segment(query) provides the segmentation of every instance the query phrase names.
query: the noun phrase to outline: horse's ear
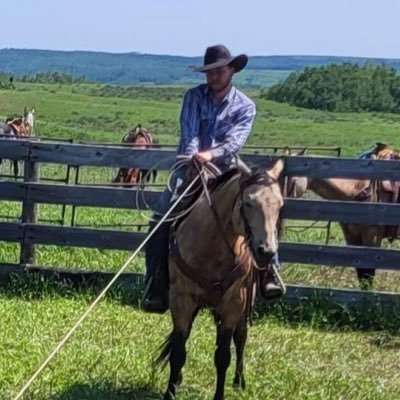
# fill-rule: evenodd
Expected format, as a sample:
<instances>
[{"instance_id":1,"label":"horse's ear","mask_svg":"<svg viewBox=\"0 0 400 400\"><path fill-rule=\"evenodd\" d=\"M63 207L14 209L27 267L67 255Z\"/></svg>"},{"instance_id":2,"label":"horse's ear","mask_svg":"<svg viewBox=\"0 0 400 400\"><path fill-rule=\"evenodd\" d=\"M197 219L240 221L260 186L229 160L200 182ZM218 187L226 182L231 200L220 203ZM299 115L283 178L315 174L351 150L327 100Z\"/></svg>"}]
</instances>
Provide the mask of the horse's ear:
<instances>
[{"instance_id":1,"label":"horse's ear","mask_svg":"<svg viewBox=\"0 0 400 400\"><path fill-rule=\"evenodd\" d=\"M278 179L282 172L284 168L285 164L283 160L281 158L277 160L270 170L268 170L268 173L273 179L278 180Z\"/></svg>"},{"instance_id":2,"label":"horse's ear","mask_svg":"<svg viewBox=\"0 0 400 400\"><path fill-rule=\"evenodd\" d=\"M31 112L33 115L35 112L35 107L32 107Z\"/></svg>"},{"instance_id":3,"label":"horse's ear","mask_svg":"<svg viewBox=\"0 0 400 400\"><path fill-rule=\"evenodd\" d=\"M289 147L285 146L283 150L283 155L287 156L291 155L291 151L290 151Z\"/></svg>"}]
</instances>

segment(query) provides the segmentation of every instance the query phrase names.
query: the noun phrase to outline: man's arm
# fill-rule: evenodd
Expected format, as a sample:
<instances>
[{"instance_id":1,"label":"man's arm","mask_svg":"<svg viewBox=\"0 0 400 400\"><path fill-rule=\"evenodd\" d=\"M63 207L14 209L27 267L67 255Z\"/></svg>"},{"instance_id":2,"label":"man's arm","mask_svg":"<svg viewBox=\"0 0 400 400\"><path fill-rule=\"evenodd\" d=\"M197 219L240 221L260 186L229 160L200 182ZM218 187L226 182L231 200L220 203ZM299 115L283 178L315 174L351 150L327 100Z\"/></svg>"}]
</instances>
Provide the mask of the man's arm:
<instances>
[{"instance_id":1,"label":"man's arm","mask_svg":"<svg viewBox=\"0 0 400 400\"><path fill-rule=\"evenodd\" d=\"M198 104L197 99L192 90L189 90L185 95L182 107L180 118L181 133L180 142L178 150L178 155L187 155L192 156L198 152L199 144L199 139L198 135L199 131Z\"/></svg>"},{"instance_id":2,"label":"man's arm","mask_svg":"<svg viewBox=\"0 0 400 400\"><path fill-rule=\"evenodd\" d=\"M245 108L241 111L231 129L226 133L224 141L218 146L210 150L211 155L213 159L229 156L227 155L234 155L238 154L240 150L244 145L250 133L256 112L255 105L252 103Z\"/></svg>"}]
</instances>

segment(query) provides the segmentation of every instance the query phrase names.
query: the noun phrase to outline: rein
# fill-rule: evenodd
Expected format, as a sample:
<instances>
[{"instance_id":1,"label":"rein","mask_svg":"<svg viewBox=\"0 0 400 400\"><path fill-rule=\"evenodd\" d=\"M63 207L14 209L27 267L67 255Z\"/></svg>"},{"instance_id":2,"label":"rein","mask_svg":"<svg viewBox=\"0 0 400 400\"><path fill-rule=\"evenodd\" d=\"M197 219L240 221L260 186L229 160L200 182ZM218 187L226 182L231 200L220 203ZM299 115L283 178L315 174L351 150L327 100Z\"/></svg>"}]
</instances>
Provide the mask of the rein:
<instances>
[{"instance_id":1,"label":"rein","mask_svg":"<svg viewBox=\"0 0 400 400\"><path fill-rule=\"evenodd\" d=\"M256 173L258 174L251 175L248 179L241 182L240 186L240 190L239 194L241 197L240 213L245 227L245 235L247 244L250 242L252 235L251 229L244 208L244 200L243 193L246 188L252 185L271 185L275 183L280 183L274 179L266 173ZM256 269L261 270L266 270L267 267L263 268L258 266L257 262L253 256L254 265Z\"/></svg>"}]
</instances>

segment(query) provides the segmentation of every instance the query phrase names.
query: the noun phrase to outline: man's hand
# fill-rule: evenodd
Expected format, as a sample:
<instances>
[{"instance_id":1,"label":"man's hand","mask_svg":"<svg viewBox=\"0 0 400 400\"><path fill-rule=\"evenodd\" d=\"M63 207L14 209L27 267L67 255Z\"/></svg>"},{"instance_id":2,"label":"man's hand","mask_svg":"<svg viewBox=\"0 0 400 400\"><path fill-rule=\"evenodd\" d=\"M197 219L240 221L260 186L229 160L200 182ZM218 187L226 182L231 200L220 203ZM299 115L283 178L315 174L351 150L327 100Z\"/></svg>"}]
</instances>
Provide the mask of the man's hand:
<instances>
[{"instance_id":1,"label":"man's hand","mask_svg":"<svg viewBox=\"0 0 400 400\"><path fill-rule=\"evenodd\" d=\"M210 151L205 151L201 152L198 152L195 156L198 160L204 163L204 162L208 162L212 160L212 155Z\"/></svg>"}]
</instances>

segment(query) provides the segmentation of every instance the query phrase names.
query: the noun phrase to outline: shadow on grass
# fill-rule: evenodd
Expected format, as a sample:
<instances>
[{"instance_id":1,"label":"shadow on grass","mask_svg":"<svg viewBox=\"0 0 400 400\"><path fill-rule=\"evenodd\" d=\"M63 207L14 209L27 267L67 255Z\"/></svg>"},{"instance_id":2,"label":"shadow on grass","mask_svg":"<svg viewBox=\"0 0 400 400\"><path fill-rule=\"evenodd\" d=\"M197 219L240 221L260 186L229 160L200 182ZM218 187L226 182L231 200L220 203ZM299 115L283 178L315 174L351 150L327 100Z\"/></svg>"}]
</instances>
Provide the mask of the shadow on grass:
<instances>
[{"instance_id":1,"label":"shadow on grass","mask_svg":"<svg viewBox=\"0 0 400 400\"><path fill-rule=\"evenodd\" d=\"M255 322L271 318L293 327L306 325L316 329L333 331L338 330L379 331L386 331L393 335L400 334L400 304L389 305L379 302L365 301L349 306L340 305L326 299L315 296L309 299L302 299L295 305L289 305L282 301L267 305L263 304L257 304L254 310L253 318ZM51 297L78 298L87 297L88 301L93 300L107 284L110 279L101 278L85 280L80 280L79 282L60 280L56 278L46 277L38 273L27 273L13 276L0 286L0 295L12 298L17 297L26 300L38 300ZM131 275L127 275L114 285L106 295L107 299L117 303L130 306L134 308L139 308L143 287L142 279Z\"/></svg>"},{"instance_id":2,"label":"shadow on grass","mask_svg":"<svg viewBox=\"0 0 400 400\"><path fill-rule=\"evenodd\" d=\"M25 300L37 300L54 297L60 297L73 299L85 297L89 299L94 299L103 290L113 277L113 275L105 276L100 276L94 275L89 278L76 277L76 279L72 278L64 278L60 279L56 274L47 276L37 272L26 272L28 273L14 274L7 279L0 282L0 294L5 297L12 298L16 297ZM130 305L134 307L139 307L142 294L143 286L142 279L133 274L128 274L117 281L106 294L107 299L111 299L126 305Z\"/></svg>"},{"instance_id":3,"label":"shadow on grass","mask_svg":"<svg viewBox=\"0 0 400 400\"><path fill-rule=\"evenodd\" d=\"M271 318L293 327L308 326L314 329L329 331L346 331L350 330L359 331L387 331L392 335L396 335L400 333L400 306L389 307L383 304L370 302L365 301L355 305L348 306L337 304L330 302L325 299L313 298L301 300L297 305L287 305L282 300L270 305L266 305L260 304L255 307L255 321L259 320L261 321L265 318Z\"/></svg>"},{"instance_id":4,"label":"shadow on grass","mask_svg":"<svg viewBox=\"0 0 400 400\"><path fill-rule=\"evenodd\" d=\"M66 389L63 393L47 397L46 400L150 400L161 399L162 395L148 388L116 388L111 385L113 384L102 383L90 385L81 383L83 384L78 384Z\"/></svg>"}]
</instances>

